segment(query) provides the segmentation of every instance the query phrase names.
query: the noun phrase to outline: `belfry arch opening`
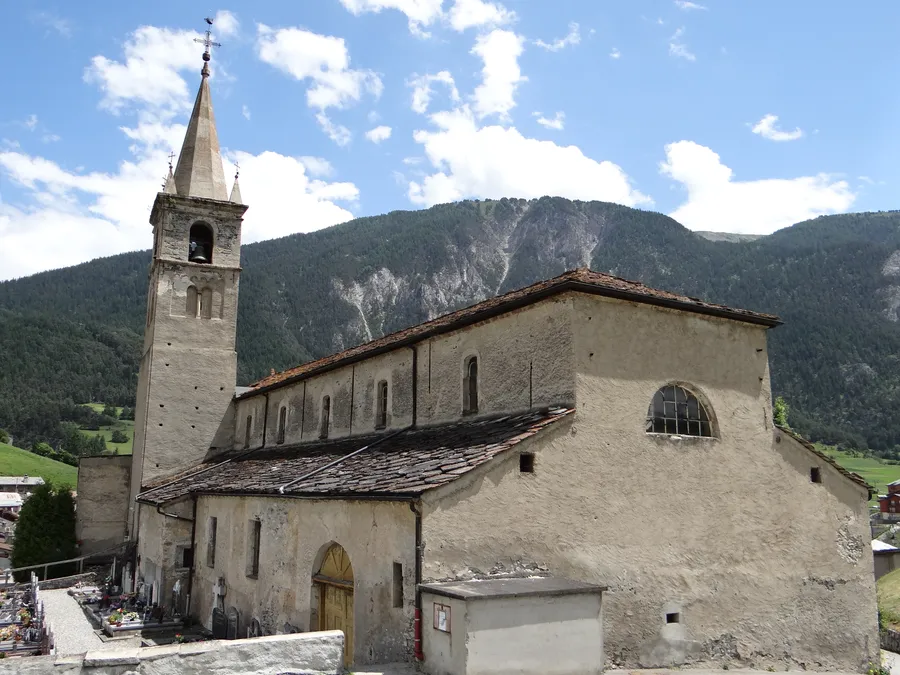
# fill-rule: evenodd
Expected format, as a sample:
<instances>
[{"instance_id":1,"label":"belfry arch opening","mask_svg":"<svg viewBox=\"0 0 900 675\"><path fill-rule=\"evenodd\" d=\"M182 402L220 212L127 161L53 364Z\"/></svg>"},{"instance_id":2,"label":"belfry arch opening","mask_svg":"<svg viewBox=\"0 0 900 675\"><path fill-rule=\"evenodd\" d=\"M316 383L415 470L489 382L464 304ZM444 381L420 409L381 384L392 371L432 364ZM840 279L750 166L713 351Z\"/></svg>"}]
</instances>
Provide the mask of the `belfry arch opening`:
<instances>
[{"instance_id":1,"label":"belfry arch opening","mask_svg":"<svg viewBox=\"0 0 900 675\"><path fill-rule=\"evenodd\" d=\"M353 659L354 591L354 575L349 556L343 547L336 543L330 543L322 558L317 570L312 576L313 588L312 597L319 599L312 609L318 613L318 630L342 630L345 636L344 655L344 665L351 666Z\"/></svg>"},{"instance_id":2,"label":"belfry arch opening","mask_svg":"<svg viewBox=\"0 0 900 675\"><path fill-rule=\"evenodd\" d=\"M188 260L195 263L210 264L213 262L213 235L212 230L208 224L202 222L193 224L189 233L189 239Z\"/></svg>"}]
</instances>

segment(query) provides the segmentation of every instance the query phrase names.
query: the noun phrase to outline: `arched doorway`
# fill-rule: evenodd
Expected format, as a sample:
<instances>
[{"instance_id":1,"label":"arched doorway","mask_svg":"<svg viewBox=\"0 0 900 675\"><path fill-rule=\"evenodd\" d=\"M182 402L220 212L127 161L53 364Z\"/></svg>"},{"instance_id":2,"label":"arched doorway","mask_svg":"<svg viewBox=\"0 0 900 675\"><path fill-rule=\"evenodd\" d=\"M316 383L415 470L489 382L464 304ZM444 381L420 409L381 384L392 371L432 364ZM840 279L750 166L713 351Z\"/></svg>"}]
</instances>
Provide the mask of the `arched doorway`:
<instances>
[{"instance_id":1,"label":"arched doorway","mask_svg":"<svg viewBox=\"0 0 900 675\"><path fill-rule=\"evenodd\" d=\"M318 570L313 576L313 582L319 586L319 630L342 630L345 635L344 663L348 666L352 664L353 644L353 571L349 556L339 544L334 543L328 549Z\"/></svg>"}]
</instances>

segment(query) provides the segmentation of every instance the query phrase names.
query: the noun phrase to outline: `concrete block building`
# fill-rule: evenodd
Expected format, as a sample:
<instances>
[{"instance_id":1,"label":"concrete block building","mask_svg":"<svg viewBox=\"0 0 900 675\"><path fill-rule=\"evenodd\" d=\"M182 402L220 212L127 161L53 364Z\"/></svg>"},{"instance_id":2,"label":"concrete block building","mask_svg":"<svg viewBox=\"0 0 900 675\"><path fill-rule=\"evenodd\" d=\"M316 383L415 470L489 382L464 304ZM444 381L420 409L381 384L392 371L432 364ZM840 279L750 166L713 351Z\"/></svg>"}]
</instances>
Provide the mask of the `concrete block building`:
<instances>
[{"instance_id":1,"label":"concrete block building","mask_svg":"<svg viewBox=\"0 0 900 675\"><path fill-rule=\"evenodd\" d=\"M434 623L438 606L468 606L492 584L512 580L535 590L498 602L460 618L461 639L505 626L509 650L528 632L511 628L512 619L543 590L577 589L563 597L545 596L542 636L568 622L577 627L581 672L595 672L597 662L631 667L722 664L861 671L878 657L878 632L867 515L868 486L773 421L766 334L780 322L774 316L712 304L582 268L263 379L246 390L235 390L235 338L241 223L244 210L237 183L227 197L205 66L179 163L153 208L154 245L127 520L137 547L134 580L153 600L214 630L228 623L240 637L328 629L344 631L348 665L419 659L430 673L459 672L460 657ZM481 643L469 659L504 658ZM78 492L106 489L101 475ZM573 647L562 638L554 643L571 657Z\"/></svg>"}]
</instances>

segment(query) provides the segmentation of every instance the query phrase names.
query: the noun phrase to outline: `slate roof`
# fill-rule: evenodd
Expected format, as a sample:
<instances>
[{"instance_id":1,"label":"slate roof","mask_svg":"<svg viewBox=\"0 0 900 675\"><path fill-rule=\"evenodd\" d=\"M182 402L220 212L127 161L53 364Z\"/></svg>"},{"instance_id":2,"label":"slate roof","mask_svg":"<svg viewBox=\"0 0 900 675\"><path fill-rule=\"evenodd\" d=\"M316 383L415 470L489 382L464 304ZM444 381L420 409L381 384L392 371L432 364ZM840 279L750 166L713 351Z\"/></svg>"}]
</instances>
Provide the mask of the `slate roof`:
<instances>
[{"instance_id":1,"label":"slate roof","mask_svg":"<svg viewBox=\"0 0 900 675\"><path fill-rule=\"evenodd\" d=\"M850 480L867 489L870 497L875 493L874 487L866 482L859 474L849 471L843 467L832 458L820 451L811 443L791 430L781 426L776 425L781 432L795 440L824 461L832 466Z\"/></svg>"},{"instance_id":2,"label":"slate roof","mask_svg":"<svg viewBox=\"0 0 900 675\"><path fill-rule=\"evenodd\" d=\"M648 287L640 283L583 268L579 268L550 279L495 297L426 322L394 333L353 348L265 377L251 386L251 390L239 396L246 397L379 354L416 343L432 336L448 332L514 310L567 291L576 291L714 316L770 327L778 326L781 322L777 316L710 303L695 298Z\"/></svg>"},{"instance_id":3,"label":"slate roof","mask_svg":"<svg viewBox=\"0 0 900 675\"><path fill-rule=\"evenodd\" d=\"M519 414L467 420L435 426L371 435L257 449L218 457L147 488L137 497L140 502L158 505L194 494L226 494L293 495L352 498L356 496L414 497L429 489L451 482L574 412L572 408L553 408Z\"/></svg>"}]
</instances>

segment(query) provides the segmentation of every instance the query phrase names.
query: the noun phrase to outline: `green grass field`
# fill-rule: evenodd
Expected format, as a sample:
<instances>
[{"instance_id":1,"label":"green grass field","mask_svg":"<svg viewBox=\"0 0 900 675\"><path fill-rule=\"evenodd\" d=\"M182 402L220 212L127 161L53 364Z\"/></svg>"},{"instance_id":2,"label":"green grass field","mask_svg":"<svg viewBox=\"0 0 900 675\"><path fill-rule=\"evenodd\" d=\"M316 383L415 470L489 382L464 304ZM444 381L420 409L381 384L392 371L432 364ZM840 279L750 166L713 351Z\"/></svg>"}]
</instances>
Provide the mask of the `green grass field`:
<instances>
[{"instance_id":1,"label":"green grass field","mask_svg":"<svg viewBox=\"0 0 900 675\"><path fill-rule=\"evenodd\" d=\"M121 455L128 455L132 454L134 430L134 422L130 420L119 420L114 425L101 427L99 431L95 430L82 430L83 434L87 436L101 436L105 439L107 447L110 452L114 452ZM112 443L111 438L114 430L118 430L123 432L128 437L128 441L124 443ZM103 413L104 403L89 403L85 405L99 413ZM121 414L122 408L116 408L117 414Z\"/></svg>"},{"instance_id":2,"label":"green grass field","mask_svg":"<svg viewBox=\"0 0 900 675\"><path fill-rule=\"evenodd\" d=\"M65 484L75 488L77 481L77 468L51 459L34 454L26 450L0 443L0 475L13 476L40 476L46 481L51 481L55 484Z\"/></svg>"},{"instance_id":3,"label":"green grass field","mask_svg":"<svg viewBox=\"0 0 900 675\"><path fill-rule=\"evenodd\" d=\"M832 447L817 444L816 447L837 461L841 466L850 471L857 473L870 484L875 486L877 494L885 494L887 491L886 484L900 479L900 465L887 464L876 458L854 457L839 451ZM873 502L877 504L877 497Z\"/></svg>"},{"instance_id":4,"label":"green grass field","mask_svg":"<svg viewBox=\"0 0 900 675\"><path fill-rule=\"evenodd\" d=\"M900 568L887 574L882 577L876 582L878 607L882 614L882 622L891 625L896 629L898 623L900 623Z\"/></svg>"}]
</instances>

